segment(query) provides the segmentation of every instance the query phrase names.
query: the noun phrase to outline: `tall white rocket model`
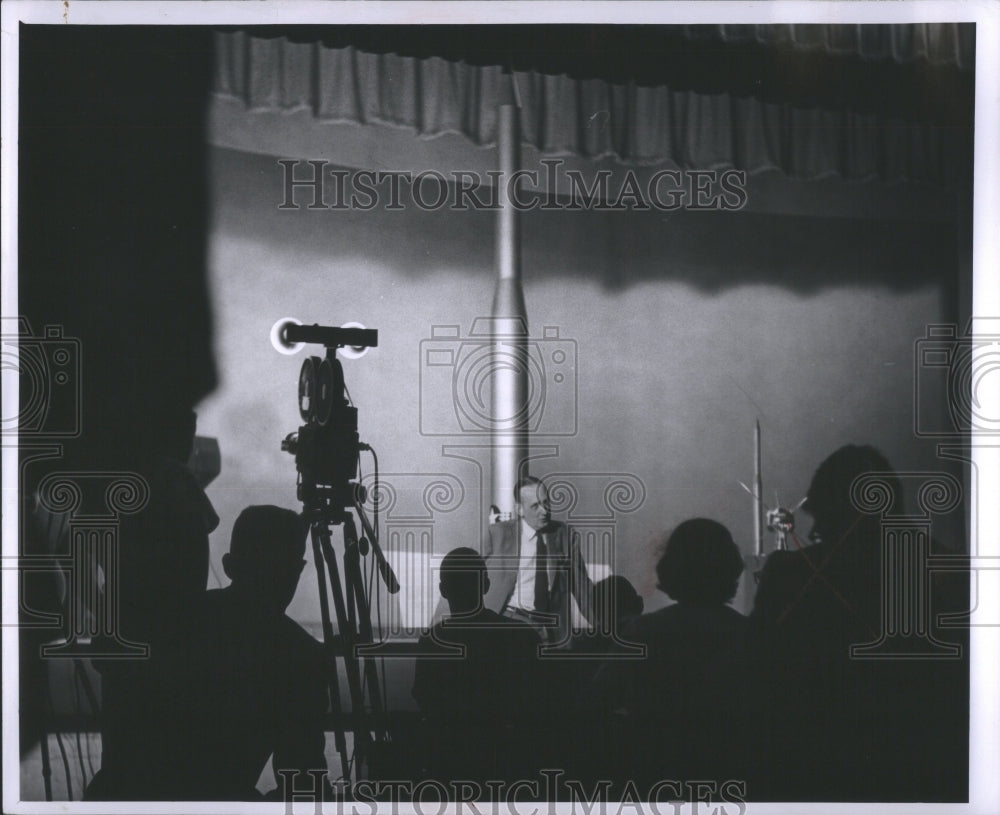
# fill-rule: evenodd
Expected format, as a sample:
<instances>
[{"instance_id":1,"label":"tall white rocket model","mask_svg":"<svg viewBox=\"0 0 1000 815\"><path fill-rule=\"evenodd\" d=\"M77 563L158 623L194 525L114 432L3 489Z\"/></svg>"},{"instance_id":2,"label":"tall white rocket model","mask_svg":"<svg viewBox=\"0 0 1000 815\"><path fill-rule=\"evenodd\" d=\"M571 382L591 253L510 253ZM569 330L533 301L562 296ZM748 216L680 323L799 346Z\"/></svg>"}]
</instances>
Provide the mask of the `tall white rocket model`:
<instances>
[{"instance_id":1,"label":"tall white rocket model","mask_svg":"<svg viewBox=\"0 0 1000 815\"><path fill-rule=\"evenodd\" d=\"M514 508L514 487L528 456L528 323L521 283L519 217L515 201L514 173L520 169L520 136L519 109L516 104L502 104L498 110L498 203L495 250L497 277L492 306L492 357L491 361L492 399L492 502L500 510L501 518L510 518Z\"/></svg>"},{"instance_id":2,"label":"tall white rocket model","mask_svg":"<svg viewBox=\"0 0 1000 815\"><path fill-rule=\"evenodd\" d=\"M759 418L755 423L753 444L754 450L754 461L753 502L753 515L754 555L763 556L763 541L764 519L762 471L761 434Z\"/></svg>"}]
</instances>

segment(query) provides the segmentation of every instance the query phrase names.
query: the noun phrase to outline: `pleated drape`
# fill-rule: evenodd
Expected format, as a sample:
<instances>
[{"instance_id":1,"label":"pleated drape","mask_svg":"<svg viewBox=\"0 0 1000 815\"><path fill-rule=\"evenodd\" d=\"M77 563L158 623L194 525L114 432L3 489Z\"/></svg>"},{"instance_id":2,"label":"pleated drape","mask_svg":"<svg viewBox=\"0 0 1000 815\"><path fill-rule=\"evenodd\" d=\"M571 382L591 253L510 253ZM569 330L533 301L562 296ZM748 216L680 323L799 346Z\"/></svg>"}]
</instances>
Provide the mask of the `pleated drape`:
<instances>
[{"instance_id":1,"label":"pleated drape","mask_svg":"<svg viewBox=\"0 0 1000 815\"><path fill-rule=\"evenodd\" d=\"M669 162L683 168L734 167L752 172L777 168L793 179L811 179L833 175L852 180L910 181L950 187L968 153L972 130L938 118L901 115L893 104L884 108L784 100L774 95L697 89L528 70L506 71L503 65L478 64L436 56L389 53L282 36L258 36L242 31L217 32L214 92L242 100L250 110L285 111L308 109L318 121L389 125L408 128L425 137L458 132L480 147L495 143L498 105L511 97L513 79L522 109L522 141L546 155L574 155L586 158L615 158L626 164L653 165ZM942 64L951 72L967 72L974 55L967 27L943 24L903 26L687 26L690 41L742 42L750 40L770 46L852 55L853 59Z\"/></svg>"}]
</instances>

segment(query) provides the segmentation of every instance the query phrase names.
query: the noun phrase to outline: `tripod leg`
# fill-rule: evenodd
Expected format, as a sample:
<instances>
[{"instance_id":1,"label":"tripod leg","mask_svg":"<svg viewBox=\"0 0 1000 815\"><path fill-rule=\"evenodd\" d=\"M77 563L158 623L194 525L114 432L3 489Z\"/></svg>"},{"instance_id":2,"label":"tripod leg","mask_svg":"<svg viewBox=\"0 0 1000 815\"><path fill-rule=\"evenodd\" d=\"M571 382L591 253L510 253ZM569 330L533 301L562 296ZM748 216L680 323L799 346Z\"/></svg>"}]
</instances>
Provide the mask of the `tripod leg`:
<instances>
[{"instance_id":1,"label":"tripod leg","mask_svg":"<svg viewBox=\"0 0 1000 815\"><path fill-rule=\"evenodd\" d=\"M51 778L52 773L51 768L51 762L49 744L49 732L47 727L42 728L40 743L41 751L42 774L45 797L45 801L50 802L53 800Z\"/></svg>"},{"instance_id":2,"label":"tripod leg","mask_svg":"<svg viewBox=\"0 0 1000 815\"><path fill-rule=\"evenodd\" d=\"M354 720L355 748L358 763L363 762L368 753L368 747L371 740L365 707L356 652L357 633L347 612L335 553L331 544L329 532L324 528L320 537L320 541L329 576L339 630L352 705L352 716Z\"/></svg>"},{"instance_id":3,"label":"tripod leg","mask_svg":"<svg viewBox=\"0 0 1000 815\"><path fill-rule=\"evenodd\" d=\"M344 783L350 785L350 768L344 731L342 724L343 720L337 669L335 641L330 617L329 604L320 542L323 534L327 534L325 528L319 528L319 521L311 524L311 537L318 584L323 632L324 645L327 655L329 676L328 685L335 722L334 729L336 748L340 756Z\"/></svg>"},{"instance_id":4,"label":"tripod leg","mask_svg":"<svg viewBox=\"0 0 1000 815\"><path fill-rule=\"evenodd\" d=\"M371 612L364 589L363 576L361 571L356 528L352 517L348 515L344 522L345 546L345 575L347 579L348 590L357 609L360 632L360 643L367 645L373 643L373 632L371 624ZM376 741L385 741L384 714L376 665L373 656L364 656L365 674L372 706Z\"/></svg>"}]
</instances>

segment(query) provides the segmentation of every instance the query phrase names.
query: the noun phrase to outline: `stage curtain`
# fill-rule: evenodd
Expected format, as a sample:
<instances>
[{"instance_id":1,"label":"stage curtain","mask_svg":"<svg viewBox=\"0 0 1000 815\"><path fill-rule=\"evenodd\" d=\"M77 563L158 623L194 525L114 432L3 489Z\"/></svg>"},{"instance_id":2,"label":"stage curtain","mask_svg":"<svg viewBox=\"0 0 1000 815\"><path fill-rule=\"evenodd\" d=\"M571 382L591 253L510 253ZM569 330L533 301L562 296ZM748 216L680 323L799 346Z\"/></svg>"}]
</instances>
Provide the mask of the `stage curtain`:
<instances>
[{"instance_id":1,"label":"stage curtain","mask_svg":"<svg viewBox=\"0 0 1000 815\"><path fill-rule=\"evenodd\" d=\"M308 109L320 121L400 126L426 137L457 132L481 147L495 143L498 104L517 96L522 108L522 139L543 154L615 159L633 165L671 164L683 168L735 167L752 173L773 168L799 180L835 176L852 180L910 181L947 187L957 180L971 145L971 122L933 107L900 74L899 61L946 62L949 76L964 74L972 43L953 26L727 26L687 27L682 34L689 46L707 39L752 41L755 49L790 43L800 49L820 49L825 54L850 52L853 65L838 73L839 83L810 98L801 71L817 69L815 62L789 66L798 86L781 95L781 69L768 53L767 88L755 95L739 69L746 50L710 66L713 79L706 88L686 79L699 76L698 59L707 59L724 44L693 56L690 47L678 61L684 72L675 84L641 82L529 69L505 73L505 66L419 52L401 53L300 36L260 36L239 29L216 33L215 93L240 98L250 110L285 111ZM871 75L863 67L881 57L891 66ZM732 74L732 82L719 85L718 76Z\"/></svg>"},{"instance_id":2,"label":"stage curtain","mask_svg":"<svg viewBox=\"0 0 1000 815\"><path fill-rule=\"evenodd\" d=\"M974 26L949 23L922 23L901 25L825 24L792 25L772 24L750 25L686 25L685 35L692 39L717 39L727 43L755 42L766 45L789 45L800 50L816 50L842 56L856 56L870 60L892 59L903 64L923 59L934 65L954 66L966 71L974 69L975 47Z\"/></svg>"}]
</instances>

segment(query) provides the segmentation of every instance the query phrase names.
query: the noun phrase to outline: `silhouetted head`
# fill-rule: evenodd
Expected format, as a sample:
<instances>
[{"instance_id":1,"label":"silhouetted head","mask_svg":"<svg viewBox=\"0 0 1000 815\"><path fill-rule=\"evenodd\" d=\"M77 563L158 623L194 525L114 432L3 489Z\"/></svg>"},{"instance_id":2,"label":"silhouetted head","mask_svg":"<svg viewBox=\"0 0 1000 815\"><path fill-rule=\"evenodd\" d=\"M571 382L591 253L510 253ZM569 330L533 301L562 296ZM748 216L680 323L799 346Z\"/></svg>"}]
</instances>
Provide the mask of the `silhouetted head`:
<instances>
[{"instance_id":1,"label":"silhouetted head","mask_svg":"<svg viewBox=\"0 0 1000 815\"><path fill-rule=\"evenodd\" d=\"M167 456L183 463L187 463L192 454L197 424L197 414L185 406L172 412L169 422L165 423L161 435L160 442L163 453Z\"/></svg>"},{"instance_id":2,"label":"silhouetted head","mask_svg":"<svg viewBox=\"0 0 1000 815\"><path fill-rule=\"evenodd\" d=\"M632 618L641 615L645 604L631 583L622 575L612 575L595 584L595 608L599 619L606 620L610 618L612 624L609 628L617 631Z\"/></svg>"},{"instance_id":3,"label":"silhouetted head","mask_svg":"<svg viewBox=\"0 0 1000 815\"><path fill-rule=\"evenodd\" d=\"M540 480L531 476L524 476L518 481L514 491L516 514L521 518L534 530L540 530L548 526L550 519L550 505L547 490Z\"/></svg>"},{"instance_id":4,"label":"silhouetted head","mask_svg":"<svg viewBox=\"0 0 1000 815\"><path fill-rule=\"evenodd\" d=\"M744 567L740 552L726 527L710 519L698 518L682 522L669 537L657 566L658 588L679 603L704 606L723 605L735 596L738 581Z\"/></svg>"},{"instance_id":5,"label":"silhouetted head","mask_svg":"<svg viewBox=\"0 0 1000 815\"><path fill-rule=\"evenodd\" d=\"M294 511L273 506L252 506L242 510L233 527L230 550L223 558L223 567L234 588L264 610L279 614L284 612L294 595L303 566L307 526L303 518Z\"/></svg>"},{"instance_id":6,"label":"silhouetted head","mask_svg":"<svg viewBox=\"0 0 1000 815\"><path fill-rule=\"evenodd\" d=\"M442 596L448 603L452 614L469 613L478 610L481 606L482 597L489 589L490 583L486 564L482 556L476 551L467 547L459 547L449 552L441 562L439 588Z\"/></svg>"},{"instance_id":7,"label":"silhouetted head","mask_svg":"<svg viewBox=\"0 0 1000 815\"><path fill-rule=\"evenodd\" d=\"M851 498L851 485L859 476L871 472L885 473L885 479L890 482L893 497L900 496L899 482L886 458L877 450L870 446L847 445L840 448L821 463L813 476L803 508L815 519L810 538L833 542L837 542L868 519L878 521L874 516L864 516L853 504Z\"/></svg>"}]
</instances>

